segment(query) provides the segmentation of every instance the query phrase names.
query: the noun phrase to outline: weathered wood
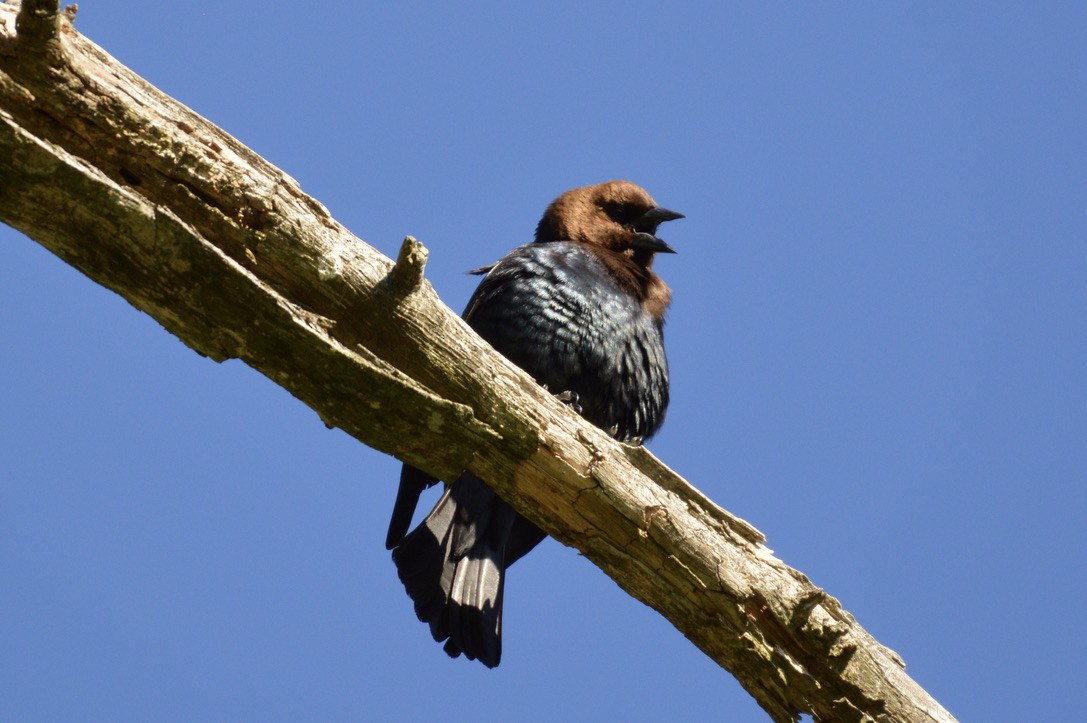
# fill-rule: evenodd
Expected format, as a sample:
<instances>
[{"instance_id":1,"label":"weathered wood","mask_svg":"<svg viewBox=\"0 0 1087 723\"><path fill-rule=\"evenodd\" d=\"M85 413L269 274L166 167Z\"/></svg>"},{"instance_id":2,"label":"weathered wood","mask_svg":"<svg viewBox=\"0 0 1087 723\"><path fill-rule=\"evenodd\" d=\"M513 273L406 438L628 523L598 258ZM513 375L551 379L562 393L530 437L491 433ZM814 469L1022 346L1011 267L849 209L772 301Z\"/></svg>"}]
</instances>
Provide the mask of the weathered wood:
<instances>
[{"instance_id":1,"label":"weathered wood","mask_svg":"<svg viewBox=\"0 0 1087 723\"><path fill-rule=\"evenodd\" d=\"M0 218L150 315L190 347L217 360L241 358L315 410L327 424L448 480L468 468L490 483L521 512L565 544L576 547L634 596L658 610L697 646L734 674L775 721L793 721L804 711L818 720L949 721L953 718L907 676L897 655L880 645L831 597L772 555L758 531L713 503L643 449L621 445L581 420L492 350L439 300L423 276L427 250L409 237L395 264L349 233L291 179L218 128L146 83L71 28L71 17L47 0L28 0L16 23L16 3L0 4Z\"/></svg>"}]
</instances>

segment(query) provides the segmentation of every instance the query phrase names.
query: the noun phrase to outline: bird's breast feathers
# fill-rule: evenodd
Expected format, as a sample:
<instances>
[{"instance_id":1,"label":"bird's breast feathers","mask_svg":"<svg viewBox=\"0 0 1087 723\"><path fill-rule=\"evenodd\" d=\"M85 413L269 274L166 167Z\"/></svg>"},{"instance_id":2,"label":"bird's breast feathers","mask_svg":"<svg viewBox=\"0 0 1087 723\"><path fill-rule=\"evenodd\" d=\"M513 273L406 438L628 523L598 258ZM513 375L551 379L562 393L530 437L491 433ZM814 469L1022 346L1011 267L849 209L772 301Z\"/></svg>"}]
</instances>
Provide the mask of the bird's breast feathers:
<instances>
[{"instance_id":1,"label":"bird's breast feathers","mask_svg":"<svg viewBox=\"0 0 1087 723\"><path fill-rule=\"evenodd\" d=\"M667 402L668 377L662 338L662 320L649 314L634 296L622 289L599 258L574 241L527 244L509 253L489 271L470 301L464 316L472 327L497 350L554 392L576 392L585 418L628 442L649 437L660 425Z\"/></svg>"}]
</instances>

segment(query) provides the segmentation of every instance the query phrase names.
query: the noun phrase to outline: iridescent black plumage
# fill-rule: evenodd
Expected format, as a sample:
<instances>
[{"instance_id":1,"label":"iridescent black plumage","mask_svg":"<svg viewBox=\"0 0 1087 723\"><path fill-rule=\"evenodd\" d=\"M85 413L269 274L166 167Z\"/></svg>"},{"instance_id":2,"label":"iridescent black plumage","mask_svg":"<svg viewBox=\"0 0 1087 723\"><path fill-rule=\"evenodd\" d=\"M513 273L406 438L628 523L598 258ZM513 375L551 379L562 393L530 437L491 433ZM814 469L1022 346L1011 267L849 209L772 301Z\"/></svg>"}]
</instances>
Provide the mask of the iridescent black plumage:
<instances>
[{"instance_id":1,"label":"iridescent black plumage","mask_svg":"<svg viewBox=\"0 0 1087 723\"><path fill-rule=\"evenodd\" d=\"M655 235L658 223L682 216L658 207L644 190L627 182L615 181L568 191L553 202L540 221L535 242L515 249L489 269L469 302L464 317L472 327L497 350L554 392L572 392L583 417L621 441L638 445L660 428L668 402L668 373L662 334L664 313L670 299L668 288L650 269L654 253L673 251ZM419 528L405 536L421 491L437 481L405 465L387 539L402 582L415 603L416 613L452 657L462 654L493 668L501 656L501 611L504 570L542 540L546 534L511 509L484 482L467 472L448 488Z\"/></svg>"}]
</instances>

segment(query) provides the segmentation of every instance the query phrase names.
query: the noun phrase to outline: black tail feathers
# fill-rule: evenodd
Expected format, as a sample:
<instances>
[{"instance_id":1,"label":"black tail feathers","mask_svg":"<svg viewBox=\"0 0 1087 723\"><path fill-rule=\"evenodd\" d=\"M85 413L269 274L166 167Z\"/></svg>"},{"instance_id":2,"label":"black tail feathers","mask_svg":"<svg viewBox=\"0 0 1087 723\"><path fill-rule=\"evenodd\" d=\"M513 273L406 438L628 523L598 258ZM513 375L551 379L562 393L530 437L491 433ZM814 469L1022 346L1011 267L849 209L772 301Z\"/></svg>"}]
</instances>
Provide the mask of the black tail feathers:
<instances>
[{"instance_id":1,"label":"black tail feathers","mask_svg":"<svg viewBox=\"0 0 1087 723\"><path fill-rule=\"evenodd\" d=\"M386 539L386 548L390 550L400 544L407 533L419 499L424 490L438 483L439 480L415 468L405 464L402 468L397 496L394 504Z\"/></svg>"},{"instance_id":2,"label":"black tail feathers","mask_svg":"<svg viewBox=\"0 0 1087 723\"><path fill-rule=\"evenodd\" d=\"M501 655L502 597L507 547L517 514L478 478L466 473L445 492L435 507L420 525L403 539L392 553L398 574L414 604L418 619L429 624L434 640L445 643L444 649L452 658L461 655L493 668L498 665Z\"/></svg>"}]
</instances>

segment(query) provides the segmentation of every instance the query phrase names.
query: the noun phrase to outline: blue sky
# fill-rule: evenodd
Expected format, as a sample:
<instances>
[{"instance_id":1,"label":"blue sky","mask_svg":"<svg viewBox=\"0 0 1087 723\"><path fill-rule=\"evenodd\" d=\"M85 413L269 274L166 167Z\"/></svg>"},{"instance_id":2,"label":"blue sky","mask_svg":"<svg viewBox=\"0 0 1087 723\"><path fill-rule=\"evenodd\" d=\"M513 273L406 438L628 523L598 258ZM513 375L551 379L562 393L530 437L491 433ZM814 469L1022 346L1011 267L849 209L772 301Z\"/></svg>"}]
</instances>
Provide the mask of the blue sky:
<instances>
[{"instance_id":1,"label":"blue sky","mask_svg":"<svg viewBox=\"0 0 1087 723\"><path fill-rule=\"evenodd\" d=\"M463 274L528 240L545 205L565 188L620 177L645 185L660 203L688 215L663 230L680 253L656 264L675 292L666 335L672 370L672 408L652 451L718 502L763 530L776 553L836 596L877 639L902 654L912 676L962 721L1074 720L1081 708L1073 693L1083 683L1087 378L1087 5L1080 3L741 4L561 3L532 8L506 3L223 3L218 5L82 2L76 26L121 61L285 170L355 233L390 256L409 232L432 250L426 273L446 303L460 311L476 280ZM322 425L316 414L236 360L220 366L193 353L149 318L5 226L0 240L0 720L575 719L766 719L734 680L572 550L549 541L513 569L507 586L504 661L496 671L446 658L414 616L382 543L399 464Z\"/></svg>"}]
</instances>

